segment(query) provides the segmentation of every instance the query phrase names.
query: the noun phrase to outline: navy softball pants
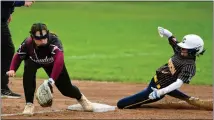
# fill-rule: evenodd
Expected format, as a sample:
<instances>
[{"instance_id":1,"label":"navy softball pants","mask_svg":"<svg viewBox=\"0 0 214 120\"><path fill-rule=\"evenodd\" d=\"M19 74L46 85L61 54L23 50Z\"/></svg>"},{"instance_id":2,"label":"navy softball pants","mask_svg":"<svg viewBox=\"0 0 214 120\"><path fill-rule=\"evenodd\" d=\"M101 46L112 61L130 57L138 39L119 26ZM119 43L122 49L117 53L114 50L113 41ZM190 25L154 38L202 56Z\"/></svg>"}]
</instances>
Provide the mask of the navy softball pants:
<instances>
[{"instance_id":1,"label":"navy softball pants","mask_svg":"<svg viewBox=\"0 0 214 120\"><path fill-rule=\"evenodd\" d=\"M154 78L153 77L151 81L150 82L150 83L147 88L146 88L138 93L135 94L124 98L118 101L117 106L118 108L122 109L126 108L128 109L137 108L144 104L146 104L154 102L161 100L164 96L161 97L157 99L151 100L149 98L149 94L154 91L150 88L152 87L157 88L155 82L154 83ZM167 94L169 95L176 98L183 99L187 99L191 97L187 95L178 90L175 90Z\"/></svg>"}]
</instances>

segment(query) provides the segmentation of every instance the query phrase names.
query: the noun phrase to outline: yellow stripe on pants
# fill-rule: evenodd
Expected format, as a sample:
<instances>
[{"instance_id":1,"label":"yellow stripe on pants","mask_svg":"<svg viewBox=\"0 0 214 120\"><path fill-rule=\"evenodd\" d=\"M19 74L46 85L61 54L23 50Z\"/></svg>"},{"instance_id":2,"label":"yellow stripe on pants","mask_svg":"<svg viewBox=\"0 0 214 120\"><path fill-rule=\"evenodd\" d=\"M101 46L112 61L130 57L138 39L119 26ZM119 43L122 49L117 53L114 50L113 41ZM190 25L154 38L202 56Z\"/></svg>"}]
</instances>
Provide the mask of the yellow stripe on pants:
<instances>
[{"instance_id":1,"label":"yellow stripe on pants","mask_svg":"<svg viewBox=\"0 0 214 120\"><path fill-rule=\"evenodd\" d=\"M154 78L154 82L157 83L158 79L157 80L157 75L155 75ZM159 90L161 86L160 85L160 84L157 84L156 86Z\"/></svg>"}]
</instances>

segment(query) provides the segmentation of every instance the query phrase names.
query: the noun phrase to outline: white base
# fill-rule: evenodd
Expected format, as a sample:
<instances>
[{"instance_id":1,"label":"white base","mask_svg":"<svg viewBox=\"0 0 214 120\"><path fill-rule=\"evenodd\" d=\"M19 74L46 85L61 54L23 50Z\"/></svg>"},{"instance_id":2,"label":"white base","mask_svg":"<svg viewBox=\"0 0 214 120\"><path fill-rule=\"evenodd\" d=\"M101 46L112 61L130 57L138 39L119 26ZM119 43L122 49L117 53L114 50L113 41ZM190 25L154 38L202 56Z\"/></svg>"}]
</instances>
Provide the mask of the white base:
<instances>
[{"instance_id":1,"label":"white base","mask_svg":"<svg viewBox=\"0 0 214 120\"><path fill-rule=\"evenodd\" d=\"M116 107L117 106L112 106L104 104L96 103L92 103L93 108L93 112L101 112L114 111ZM68 110L77 111L83 111L83 109L81 105L79 104L76 104L68 106L67 110L68 108Z\"/></svg>"}]
</instances>

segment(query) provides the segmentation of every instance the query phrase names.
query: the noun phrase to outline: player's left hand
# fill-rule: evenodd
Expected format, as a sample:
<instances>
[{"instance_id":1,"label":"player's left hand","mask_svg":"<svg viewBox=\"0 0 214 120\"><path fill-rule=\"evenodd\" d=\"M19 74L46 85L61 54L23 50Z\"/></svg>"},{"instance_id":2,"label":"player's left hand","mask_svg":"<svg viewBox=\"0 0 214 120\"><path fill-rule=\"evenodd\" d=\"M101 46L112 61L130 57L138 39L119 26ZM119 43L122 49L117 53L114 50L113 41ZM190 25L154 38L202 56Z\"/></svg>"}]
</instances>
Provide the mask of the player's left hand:
<instances>
[{"instance_id":1,"label":"player's left hand","mask_svg":"<svg viewBox=\"0 0 214 120\"><path fill-rule=\"evenodd\" d=\"M37 90L36 95L36 99L37 99L39 104L43 107L50 107L52 105L53 99L53 94L52 96L53 90L53 86L52 86L54 83L53 79L49 78L49 79L44 81L43 84L41 84Z\"/></svg>"},{"instance_id":2,"label":"player's left hand","mask_svg":"<svg viewBox=\"0 0 214 120\"><path fill-rule=\"evenodd\" d=\"M154 91L149 94L149 99L155 100L154 99L160 98L161 94L159 90L155 88L151 87L151 89Z\"/></svg>"},{"instance_id":3,"label":"player's left hand","mask_svg":"<svg viewBox=\"0 0 214 120\"><path fill-rule=\"evenodd\" d=\"M47 79L49 80L45 80L43 84L47 87L45 88L49 87L51 91L52 94L53 92L53 86L55 82L54 81L52 78Z\"/></svg>"}]
</instances>

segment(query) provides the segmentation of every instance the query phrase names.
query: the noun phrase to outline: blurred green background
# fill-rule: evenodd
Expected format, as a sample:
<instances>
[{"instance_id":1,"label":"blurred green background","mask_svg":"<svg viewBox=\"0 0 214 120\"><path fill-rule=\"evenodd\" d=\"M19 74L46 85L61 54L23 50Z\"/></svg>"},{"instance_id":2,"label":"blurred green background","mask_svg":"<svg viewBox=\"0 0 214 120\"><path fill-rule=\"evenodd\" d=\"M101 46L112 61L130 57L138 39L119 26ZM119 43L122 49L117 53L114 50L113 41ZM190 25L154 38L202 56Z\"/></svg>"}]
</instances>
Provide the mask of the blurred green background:
<instances>
[{"instance_id":1,"label":"blurred green background","mask_svg":"<svg viewBox=\"0 0 214 120\"><path fill-rule=\"evenodd\" d=\"M13 15L13 19L10 26L14 43L17 50L22 41L28 36L31 25L36 22L43 22L47 24L50 30L57 34L63 43L65 56L65 63L72 79L85 80L113 81L143 83L148 83L154 74L156 69L167 62L173 52L167 40L168 39L160 38L157 32L157 27L160 26L167 28L176 36L178 40L181 40L184 35L192 33L200 35L204 39L206 51L206 54L197 59L197 71L196 75L192 80L191 84L203 84L212 85L212 38L213 6L212 2L36 2L31 8L22 7L16 9ZM37 78L46 78L48 77L42 69L37 73ZM22 78L23 70L23 64L17 72L17 76Z\"/></svg>"}]
</instances>

